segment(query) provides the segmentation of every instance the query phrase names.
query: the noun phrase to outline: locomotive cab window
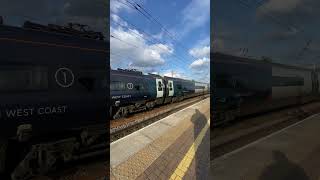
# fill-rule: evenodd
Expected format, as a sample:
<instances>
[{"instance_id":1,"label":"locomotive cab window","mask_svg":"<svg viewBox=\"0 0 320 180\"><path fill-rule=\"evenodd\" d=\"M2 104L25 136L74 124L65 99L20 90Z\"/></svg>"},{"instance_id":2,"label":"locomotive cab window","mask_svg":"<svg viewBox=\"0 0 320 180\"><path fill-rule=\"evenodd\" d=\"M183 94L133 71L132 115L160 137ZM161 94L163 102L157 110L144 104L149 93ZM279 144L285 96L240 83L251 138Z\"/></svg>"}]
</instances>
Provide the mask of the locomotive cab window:
<instances>
[{"instance_id":1,"label":"locomotive cab window","mask_svg":"<svg viewBox=\"0 0 320 180\"><path fill-rule=\"evenodd\" d=\"M143 90L144 88L142 84L138 84L134 86L137 91Z\"/></svg>"},{"instance_id":2,"label":"locomotive cab window","mask_svg":"<svg viewBox=\"0 0 320 180\"><path fill-rule=\"evenodd\" d=\"M162 91L162 85L161 81L158 81L158 91Z\"/></svg>"},{"instance_id":3,"label":"locomotive cab window","mask_svg":"<svg viewBox=\"0 0 320 180\"><path fill-rule=\"evenodd\" d=\"M172 86L172 82L170 82L169 85L169 90L172 91L173 90Z\"/></svg>"}]
</instances>

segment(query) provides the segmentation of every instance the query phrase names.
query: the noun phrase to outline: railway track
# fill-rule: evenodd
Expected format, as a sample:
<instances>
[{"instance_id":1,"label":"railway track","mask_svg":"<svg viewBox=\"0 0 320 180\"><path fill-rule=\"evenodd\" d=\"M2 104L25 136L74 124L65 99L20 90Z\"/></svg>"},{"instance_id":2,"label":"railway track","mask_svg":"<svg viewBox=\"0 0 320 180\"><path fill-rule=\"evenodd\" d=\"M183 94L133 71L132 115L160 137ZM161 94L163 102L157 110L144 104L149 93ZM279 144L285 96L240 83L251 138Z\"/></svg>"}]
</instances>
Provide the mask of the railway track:
<instances>
[{"instance_id":1,"label":"railway track","mask_svg":"<svg viewBox=\"0 0 320 180\"><path fill-rule=\"evenodd\" d=\"M138 113L131 116L127 118L112 120L110 124L110 141L112 142L117 140L136 131L165 117L184 108L202 100L210 96L208 95L203 95L205 96L200 96L184 100L185 101L173 103L163 106L158 107L150 111Z\"/></svg>"},{"instance_id":2,"label":"railway track","mask_svg":"<svg viewBox=\"0 0 320 180\"><path fill-rule=\"evenodd\" d=\"M276 111L271 112L254 117L252 117L245 119L241 119L233 124L228 125L224 127L218 127L211 130L210 159L212 160L239 148L268 135L302 120L309 116L320 112L320 102L313 102L300 106L292 107Z\"/></svg>"}]
</instances>

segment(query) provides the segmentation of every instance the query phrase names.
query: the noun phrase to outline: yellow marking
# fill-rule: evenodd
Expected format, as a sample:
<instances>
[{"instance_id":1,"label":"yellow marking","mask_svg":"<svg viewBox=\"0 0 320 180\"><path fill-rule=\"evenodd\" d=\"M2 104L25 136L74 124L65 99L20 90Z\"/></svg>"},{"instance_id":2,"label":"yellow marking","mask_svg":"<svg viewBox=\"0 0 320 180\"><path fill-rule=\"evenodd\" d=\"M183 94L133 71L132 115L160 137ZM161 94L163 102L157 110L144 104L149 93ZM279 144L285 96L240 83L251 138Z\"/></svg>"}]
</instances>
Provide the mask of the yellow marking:
<instances>
[{"instance_id":1,"label":"yellow marking","mask_svg":"<svg viewBox=\"0 0 320 180\"><path fill-rule=\"evenodd\" d=\"M201 131L192 145L187 152L184 157L180 162L173 174L171 175L170 179L182 179L190 166L193 159L199 146L201 143L207 131L210 126L210 118L207 122L207 123L203 129Z\"/></svg>"},{"instance_id":2,"label":"yellow marking","mask_svg":"<svg viewBox=\"0 0 320 180\"><path fill-rule=\"evenodd\" d=\"M176 176L177 175L173 174L172 175L170 178L170 180L174 180Z\"/></svg>"}]
</instances>

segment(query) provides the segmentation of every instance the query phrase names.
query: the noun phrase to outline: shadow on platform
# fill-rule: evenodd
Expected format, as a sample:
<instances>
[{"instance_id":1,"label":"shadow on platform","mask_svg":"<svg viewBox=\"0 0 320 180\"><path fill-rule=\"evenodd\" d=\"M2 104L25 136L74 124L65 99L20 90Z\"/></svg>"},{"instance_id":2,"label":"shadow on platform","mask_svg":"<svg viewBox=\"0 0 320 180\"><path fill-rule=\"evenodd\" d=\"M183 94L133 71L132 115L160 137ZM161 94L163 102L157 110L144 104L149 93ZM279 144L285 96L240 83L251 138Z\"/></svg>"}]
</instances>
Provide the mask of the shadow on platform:
<instances>
[{"instance_id":1,"label":"shadow on platform","mask_svg":"<svg viewBox=\"0 0 320 180\"><path fill-rule=\"evenodd\" d=\"M210 163L210 143L206 143L205 141L209 141L210 139L210 128L209 128L206 133L205 137L202 140L199 146L195 156L194 159L194 163L195 164L190 167L190 171L195 171L191 174L195 174L194 175L193 179L210 179L209 177L209 173L210 167L209 169ZM205 126L207 124L207 120L208 120L205 115L201 113L197 108L195 112L191 118L191 121L194 125L194 133L193 131L194 138L193 136L194 142L196 139L199 135L201 131Z\"/></svg>"},{"instance_id":2,"label":"shadow on platform","mask_svg":"<svg viewBox=\"0 0 320 180\"><path fill-rule=\"evenodd\" d=\"M265 168L259 178L259 180L310 180L310 179L305 172L303 168L293 162L290 161L283 152L279 151L273 151L273 156L274 162L270 165Z\"/></svg>"}]
</instances>

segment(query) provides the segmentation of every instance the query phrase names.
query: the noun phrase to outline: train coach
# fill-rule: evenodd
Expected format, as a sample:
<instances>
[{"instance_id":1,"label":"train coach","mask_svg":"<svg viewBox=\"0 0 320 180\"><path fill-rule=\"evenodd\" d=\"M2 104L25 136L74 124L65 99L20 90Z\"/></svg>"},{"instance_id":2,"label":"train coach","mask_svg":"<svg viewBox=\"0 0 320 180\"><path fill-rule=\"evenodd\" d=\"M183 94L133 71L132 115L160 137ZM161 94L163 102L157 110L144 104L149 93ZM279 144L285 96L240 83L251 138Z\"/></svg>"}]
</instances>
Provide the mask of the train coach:
<instances>
[{"instance_id":1,"label":"train coach","mask_svg":"<svg viewBox=\"0 0 320 180\"><path fill-rule=\"evenodd\" d=\"M213 86L212 95L213 101L212 105L213 125L217 125L234 120L238 117L260 113L285 107L292 105L296 105L314 101L319 99L319 78L320 73L314 69L281 64L253 59L228 55L219 53L216 53L212 56L214 57L212 73L213 72Z\"/></svg>"},{"instance_id":2,"label":"train coach","mask_svg":"<svg viewBox=\"0 0 320 180\"><path fill-rule=\"evenodd\" d=\"M116 70L111 70L110 75L110 93L111 99L110 114L113 119L117 119L126 116L131 113L142 111L154 108L155 106L184 100L184 99L206 94L209 92L209 86L207 83L203 83L177 78L167 77L163 77L159 75L151 74L146 75L141 72L133 70L118 69Z\"/></svg>"},{"instance_id":3,"label":"train coach","mask_svg":"<svg viewBox=\"0 0 320 180\"><path fill-rule=\"evenodd\" d=\"M19 179L20 175L31 174L30 169L39 172L49 168L56 160L54 154L69 157L77 147L87 144L85 139L81 139L81 132L87 132L86 138L91 137L90 127L105 129L105 113L106 99L102 99L105 95L106 86L102 83L106 80L104 62L107 55L107 43L102 40L99 33L81 31L74 28L54 25L41 25L26 21L22 27L16 27L0 24L0 62L1 66L0 75L0 118L1 122L0 129L0 176L9 172L13 172L12 179ZM27 155L41 152L46 154L41 161L36 159L24 157L37 157ZM39 162L38 168L29 167L30 161ZM13 164L18 163L23 160L22 167L15 169ZM70 147L68 152L61 150L66 150L66 146ZM60 140L60 142L52 143Z\"/></svg>"}]
</instances>

